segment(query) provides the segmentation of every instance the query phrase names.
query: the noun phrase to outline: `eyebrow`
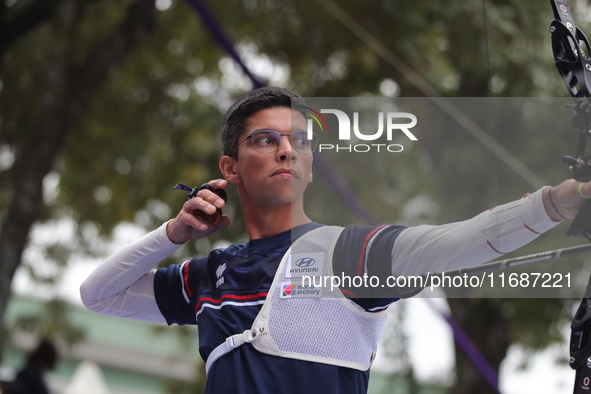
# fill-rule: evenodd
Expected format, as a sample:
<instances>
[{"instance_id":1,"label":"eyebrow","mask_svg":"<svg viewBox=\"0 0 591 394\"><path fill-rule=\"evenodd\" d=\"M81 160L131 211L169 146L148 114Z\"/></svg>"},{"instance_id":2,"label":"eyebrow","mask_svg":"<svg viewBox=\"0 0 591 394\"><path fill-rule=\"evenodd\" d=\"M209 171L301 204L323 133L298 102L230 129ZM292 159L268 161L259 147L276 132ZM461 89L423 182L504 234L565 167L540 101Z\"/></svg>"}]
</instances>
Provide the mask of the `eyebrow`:
<instances>
[{"instance_id":1,"label":"eyebrow","mask_svg":"<svg viewBox=\"0 0 591 394\"><path fill-rule=\"evenodd\" d=\"M253 130L247 134L250 135L254 133L254 132L263 131L273 131L281 133L288 133L297 132L299 131L306 132L306 130L302 129L289 130L285 131L277 130L270 128L263 128L259 129Z\"/></svg>"}]
</instances>

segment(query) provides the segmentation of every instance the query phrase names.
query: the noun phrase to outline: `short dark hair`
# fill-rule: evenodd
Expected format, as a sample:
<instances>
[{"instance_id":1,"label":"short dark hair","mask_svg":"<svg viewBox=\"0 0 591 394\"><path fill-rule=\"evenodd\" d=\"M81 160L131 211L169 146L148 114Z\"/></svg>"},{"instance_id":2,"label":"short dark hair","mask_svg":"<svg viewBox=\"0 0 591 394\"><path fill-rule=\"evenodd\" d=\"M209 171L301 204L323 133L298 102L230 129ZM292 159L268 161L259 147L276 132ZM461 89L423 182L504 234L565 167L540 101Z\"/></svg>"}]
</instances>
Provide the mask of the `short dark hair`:
<instances>
[{"instance_id":1,"label":"short dark hair","mask_svg":"<svg viewBox=\"0 0 591 394\"><path fill-rule=\"evenodd\" d=\"M222 154L238 159L238 139L244 130L246 120L252 115L259 111L270 108L277 107L284 107L291 108L293 104L305 117L305 104L303 99L297 94L288 89L276 87L265 87L250 91L239 98L229 109L225 115L221 130L222 146Z\"/></svg>"},{"instance_id":2,"label":"short dark hair","mask_svg":"<svg viewBox=\"0 0 591 394\"><path fill-rule=\"evenodd\" d=\"M47 370L52 370L55 366L59 357L57 350L55 346L51 340L47 338L43 338L35 349L29 353L28 358L28 364L36 364Z\"/></svg>"}]
</instances>

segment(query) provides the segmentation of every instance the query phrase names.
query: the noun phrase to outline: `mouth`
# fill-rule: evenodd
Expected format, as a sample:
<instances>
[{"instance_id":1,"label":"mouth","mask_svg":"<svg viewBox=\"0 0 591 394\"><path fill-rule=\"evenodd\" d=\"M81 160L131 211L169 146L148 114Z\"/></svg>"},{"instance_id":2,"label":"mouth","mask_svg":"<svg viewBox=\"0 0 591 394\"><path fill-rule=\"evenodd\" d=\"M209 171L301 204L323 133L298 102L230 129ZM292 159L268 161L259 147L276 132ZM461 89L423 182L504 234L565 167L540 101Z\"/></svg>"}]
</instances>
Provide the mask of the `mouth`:
<instances>
[{"instance_id":1,"label":"mouth","mask_svg":"<svg viewBox=\"0 0 591 394\"><path fill-rule=\"evenodd\" d=\"M271 175L274 176L284 177L293 178L297 178L299 177L297 171L296 171L292 169L278 169Z\"/></svg>"}]
</instances>

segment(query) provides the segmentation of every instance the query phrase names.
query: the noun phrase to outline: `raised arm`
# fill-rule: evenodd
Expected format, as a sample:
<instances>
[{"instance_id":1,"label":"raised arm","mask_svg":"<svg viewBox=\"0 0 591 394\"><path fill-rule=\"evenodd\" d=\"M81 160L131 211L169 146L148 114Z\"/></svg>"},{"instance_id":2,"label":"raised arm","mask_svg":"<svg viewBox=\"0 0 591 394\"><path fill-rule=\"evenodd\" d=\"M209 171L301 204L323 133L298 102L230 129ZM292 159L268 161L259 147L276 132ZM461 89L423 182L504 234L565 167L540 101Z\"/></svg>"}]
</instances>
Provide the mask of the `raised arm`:
<instances>
[{"instance_id":1,"label":"raised arm","mask_svg":"<svg viewBox=\"0 0 591 394\"><path fill-rule=\"evenodd\" d=\"M156 230L137 240L108 258L83 282L80 289L82 302L89 309L95 312L114 316L125 317L143 321L158 322L165 322L154 299L154 269L158 263L178 249L181 245L173 244L166 235L166 223Z\"/></svg>"},{"instance_id":2,"label":"raised arm","mask_svg":"<svg viewBox=\"0 0 591 394\"><path fill-rule=\"evenodd\" d=\"M197 197L187 200L177 217L112 255L99 266L83 283L80 289L82 302L89 309L99 313L153 322L166 322L156 303L154 292L154 269L158 263L178 249L181 245L189 240L207 236L230 223L229 219L226 215L214 226L194 217L192 211L199 209L209 213L215 212L216 207L221 209L225 202L209 190L200 190ZM213 188L224 188L228 183L222 179L209 182Z\"/></svg>"},{"instance_id":3,"label":"raised arm","mask_svg":"<svg viewBox=\"0 0 591 394\"><path fill-rule=\"evenodd\" d=\"M477 265L494 259L529 243L541 234L557 225L565 218L574 218L584 200L579 191L579 182L568 180L553 188L546 187L517 201L492 208L469 220L437 226L417 226L404 230L396 240L392 253L392 274L396 276L421 274L428 272L437 272ZM591 184L587 183L581 187L581 194L591 196Z\"/></svg>"}]
</instances>

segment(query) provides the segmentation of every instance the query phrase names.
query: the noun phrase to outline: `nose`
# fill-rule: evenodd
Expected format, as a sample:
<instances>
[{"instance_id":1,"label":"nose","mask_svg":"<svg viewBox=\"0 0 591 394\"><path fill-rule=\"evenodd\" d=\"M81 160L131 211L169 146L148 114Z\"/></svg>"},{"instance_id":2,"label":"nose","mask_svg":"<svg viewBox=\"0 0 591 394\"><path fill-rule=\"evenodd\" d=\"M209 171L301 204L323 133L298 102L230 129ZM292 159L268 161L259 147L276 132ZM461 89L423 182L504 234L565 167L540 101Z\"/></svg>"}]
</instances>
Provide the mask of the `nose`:
<instances>
[{"instance_id":1,"label":"nose","mask_svg":"<svg viewBox=\"0 0 591 394\"><path fill-rule=\"evenodd\" d=\"M278 148L276 152L276 156L279 161L283 161L288 160L296 161L295 151L292 146L289 139L289 135L282 135Z\"/></svg>"}]
</instances>

